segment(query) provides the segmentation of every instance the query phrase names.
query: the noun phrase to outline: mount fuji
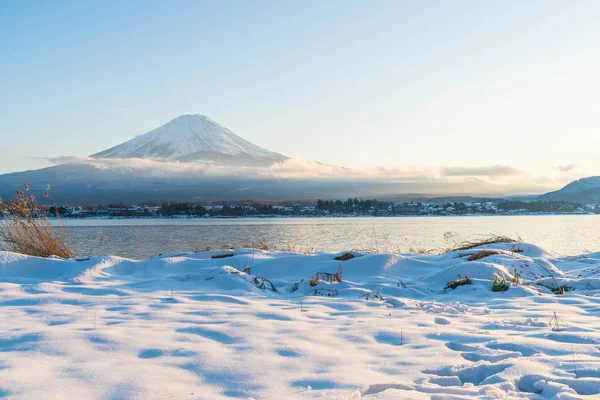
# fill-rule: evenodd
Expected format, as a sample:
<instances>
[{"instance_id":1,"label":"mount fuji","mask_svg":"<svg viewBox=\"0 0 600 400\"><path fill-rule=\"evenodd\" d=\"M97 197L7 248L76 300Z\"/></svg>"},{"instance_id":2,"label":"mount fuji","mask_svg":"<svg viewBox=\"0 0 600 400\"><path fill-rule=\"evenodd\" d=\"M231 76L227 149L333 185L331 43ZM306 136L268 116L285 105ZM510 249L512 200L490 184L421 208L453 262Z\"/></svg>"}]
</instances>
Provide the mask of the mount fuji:
<instances>
[{"instance_id":1,"label":"mount fuji","mask_svg":"<svg viewBox=\"0 0 600 400\"><path fill-rule=\"evenodd\" d=\"M58 165L41 169L0 175L0 198L13 198L16 191L27 183L34 193L44 192L47 184L52 186L52 200L58 204L92 204L125 203L131 204L155 201L233 201L250 200L263 201L303 200L319 198L377 197L382 198L400 195L427 197L434 195L472 195L487 196L500 194L496 185L475 178L447 181L441 178L428 178L419 174L407 176L393 172L387 173L377 170L373 176L370 171L356 170L304 160L292 160L284 155L260 147L238 136L209 118L198 114L180 116L151 131L108 149L86 157L68 157L60 159Z\"/></svg>"},{"instance_id":2,"label":"mount fuji","mask_svg":"<svg viewBox=\"0 0 600 400\"><path fill-rule=\"evenodd\" d=\"M217 164L264 166L287 160L286 156L267 150L247 141L204 115L194 114L180 116L161 126L147 133L104 151L92 155L93 158L133 158L190 162L202 161L213 162Z\"/></svg>"}]
</instances>

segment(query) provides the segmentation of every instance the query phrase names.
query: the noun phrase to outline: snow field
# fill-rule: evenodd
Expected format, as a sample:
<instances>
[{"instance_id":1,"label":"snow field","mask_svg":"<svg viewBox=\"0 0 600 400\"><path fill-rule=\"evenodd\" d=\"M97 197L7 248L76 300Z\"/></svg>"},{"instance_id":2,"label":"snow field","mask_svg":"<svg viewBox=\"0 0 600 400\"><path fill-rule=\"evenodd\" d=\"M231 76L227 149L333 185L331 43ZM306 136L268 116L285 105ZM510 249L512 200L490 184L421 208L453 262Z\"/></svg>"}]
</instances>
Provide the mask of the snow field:
<instances>
[{"instance_id":1,"label":"snow field","mask_svg":"<svg viewBox=\"0 0 600 400\"><path fill-rule=\"evenodd\" d=\"M600 394L600 274L600 253L574 257L556 257L535 246L522 243L483 246L499 253L476 261L466 260L479 249L436 255L352 253L355 257L344 262L342 283L320 282L312 288L308 279L317 272L336 273L339 253L297 254L240 249L165 255L141 261L109 256L76 260L42 259L0 251L0 398L123 399L186 398L322 399L465 398L597 398ZM459 275L469 277L473 283L444 291L444 286ZM510 286L506 292L491 292L494 277L505 277ZM557 297L550 289L555 281L574 290ZM270 280L278 291L260 288L262 278ZM547 324L555 312L559 318L557 330ZM384 300L365 300L366 294L380 293ZM522 278L519 285L509 283L516 273Z\"/></svg>"}]
</instances>

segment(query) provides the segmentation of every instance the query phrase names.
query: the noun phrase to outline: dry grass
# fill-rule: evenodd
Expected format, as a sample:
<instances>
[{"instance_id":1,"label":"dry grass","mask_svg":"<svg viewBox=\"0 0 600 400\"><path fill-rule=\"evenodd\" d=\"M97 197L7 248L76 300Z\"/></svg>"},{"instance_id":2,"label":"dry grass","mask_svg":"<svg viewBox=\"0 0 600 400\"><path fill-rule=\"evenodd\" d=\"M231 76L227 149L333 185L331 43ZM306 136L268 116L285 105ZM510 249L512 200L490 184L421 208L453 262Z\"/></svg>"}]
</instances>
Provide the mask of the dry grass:
<instances>
[{"instance_id":1,"label":"dry grass","mask_svg":"<svg viewBox=\"0 0 600 400\"><path fill-rule=\"evenodd\" d=\"M193 249L192 252L195 253L203 252L211 250L209 246L206 243L206 238L204 237L201 238L202 242L202 247L199 246Z\"/></svg>"},{"instance_id":2,"label":"dry grass","mask_svg":"<svg viewBox=\"0 0 600 400\"><path fill-rule=\"evenodd\" d=\"M491 235L486 238L481 239L476 241L469 241L463 238L459 235L451 232L447 232L444 236L446 240L451 242L455 245L453 247L446 250L446 253L454 251L458 251L469 250L480 246L498 243L518 243L523 242L522 238L518 237L516 239L505 236L499 235Z\"/></svg>"},{"instance_id":3,"label":"dry grass","mask_svg":"<svg viewBox=\"0 0 600 400\"><path fill-rule=\"evenodd\" d=\"M59 227L52 226L45 211L39 204L33 194L29 192L29 187L25 184L25 191L17 190L16 199L9 202L0 200L0 211L2 215L0 222L0 249L33 256L43 257L56 256L64 258L71 258L78 255L76 249L66 238L64 226L59 220ZM44 195L48 198L49 185ZM57 214L57 218L61 217Z\"/></svg>"},{"instance_id":4,"label":"dry grass","mask_svg":"<svg viewBox=\"0 0 600 400\"><path fill-rule=\"evenodd\" d=\"M434 249L416 248L410 247L409 249L409 253L415 254L428 255L438 255L442 252L438 249Z\"/></svg>"},{"instance_id":5,"label":"dry grass","mask_svg":"<svg viewBox=\"0 0 600 400\"><path fill-rule=\"evenodd\" d=\"M482 250L470 255L467 259L467 261L475 261L489 257L489 256L503 254L502 252L494 250Z\"/></svg>"},{"instance_id":6,"label":"dry grass","mask_svg":"<svg viewBox=\"0 0 600 400\"><path fill-rule=\"evenodd\" d=\"M233 250L239 248L269 251L267 250L271 249L275 251L292 253L307 254L313 254L318 251L313 247L293 246L292 245L280 246L282 247L270 245L263 241L258 243L254 242L250 243L243 243L240 245L225 244L217 248L223 250ZM195 247L192 251L194 253L198 253L212 250L212 248L207 245L203 242L202 246Z\"/></svg>"},{"instance_id":7,"label":"dry grass","mask_svg":"<svg viewBox=\"0 0 600 400\"><path fill-rule=\"evenodd\" d=\"M355 256L351 253L347 252L343 254L334 258L334 260L342 261L346 261L355 258Z\"/></svg>"},{"instance_id":8,"label":"dry grass","mask_svg":"<svg viewBox=\"0 0 600 400\"><path fill-rule=\"evenodd\" d=\"M508 283L507 285L506 280L504 277L500 278L501 277L496 276L492 287L492 291L495 292L504 292L508 290L509 288Z\"/></svg>"},{"instance_id":9,"label":"dry grass","mask_svg":"<svg viewBox=\"0 0 600 400\"><path fill-rule=\"evenodd\" d=\"M267 251L269 250L269 246L266 242L262 241L261 241L257 243L253 242L250 244L246 243L242 244L241 248L251 248L254 250L260 250Z\"/></svg>"},{"instance_id":10,"label":"dry grass","mask_svg":"<svg viewBox=\"0 0 600 400\"><path fill-rule=\"evenodd\" d=\"M315 286L321 281L329 283L341 283L343 280L343 265L341 261L338 267L337 273L318 272L312 275L309 280L309 286Z\"/></svg>"},{"instance_id":11,"label":"dry grass","mask_svg":"<svg viewBox=\"0 0 600 400\"><path fill-rule=\"evenodd\" d=\"M372 290L358 297L360 298L364 298L367 300L376 300L383 301L385 300L382 294L382 290L381 287L378 291Z\"/></svg>"},{"instance_id":12,"label":"dry grass","mask_svg":"<svg viewBox=\"0 0 600 400\"><path fill-rule=\"evenodd\" d=\"M213 259L219 259L233 257L234 255L234 253L226 253L222 254L215 254L210 257Z\"/></svg>"},{"instance_id":13,"label":"dry grass","mask_svg":"<svg viewBox=\"0 0 600 400\"><path fill-rule=\"evenodd\" d=\"M277 251L290 253L307 254L313 254L317 252L316 248L310 247L297 246L285 245L287 246L275 247L277 246L272 246L273 249Z\"/></svg>"},{"instance_id":14,"label":"dry grass","mask_svg":"<svg viewBox=\"0 0 600 400\"><path fill-rule=\"evenodd\" d=\"M260 277L253 277L252 282L257 288L265 290L269 289L270 290L274 292L278 292L275 286L270 280Z\"/></svg>"},{"instance_id":15,"label":"dry grass","mask_svg":"<svg viewBox=\"0 0 600 400\"><path fill-rule=\"evenodd\" d=\"M402 249L398 246L394 246L396 247L386 247L378 248L372 247L358 248L353 248L352 247L351 252L353 252L368 254L402 254Z\"/></svg>"},{"instance_id":16,"label":"dry grass","mask_svg":"<svg viewBox=\"0 0 600 400\"><path fill-rule=\"evenodd\" d=\"M466 285L470 285L473 283L472 282L469 277L465 275L464 280L463 277L462 279L460 273L457 280L453 281L449 281L446 285L443 290L450 289L454 290L455 289L460 286Z\"/></svg>"}]
</instances>

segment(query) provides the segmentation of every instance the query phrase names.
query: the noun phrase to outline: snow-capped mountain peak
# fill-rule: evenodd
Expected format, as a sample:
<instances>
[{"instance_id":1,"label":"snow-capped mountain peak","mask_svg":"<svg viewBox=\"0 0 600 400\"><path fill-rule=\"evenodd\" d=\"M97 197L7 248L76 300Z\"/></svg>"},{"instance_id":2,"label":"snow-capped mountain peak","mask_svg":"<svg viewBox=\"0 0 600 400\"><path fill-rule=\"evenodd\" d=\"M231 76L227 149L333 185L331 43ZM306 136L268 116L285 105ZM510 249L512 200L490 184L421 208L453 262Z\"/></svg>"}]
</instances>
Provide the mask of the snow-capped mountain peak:
<instances>
[{"instance_id":1,"label":"snow-capped mountain peak","mask_svg":"<svg viewBox=\"0 0 600 400\"><path fill-rule=\"evenodd\" d=\"M180 116L162 126L142 135L114 147L93 155L96 158L136 158L170 160L187 161L200 161L223 162L241 164L263 165L287 159L285 156L262 148L241 138L228 129L220 125L206 116L198 114Z\"/></svg>"}]
</instances>

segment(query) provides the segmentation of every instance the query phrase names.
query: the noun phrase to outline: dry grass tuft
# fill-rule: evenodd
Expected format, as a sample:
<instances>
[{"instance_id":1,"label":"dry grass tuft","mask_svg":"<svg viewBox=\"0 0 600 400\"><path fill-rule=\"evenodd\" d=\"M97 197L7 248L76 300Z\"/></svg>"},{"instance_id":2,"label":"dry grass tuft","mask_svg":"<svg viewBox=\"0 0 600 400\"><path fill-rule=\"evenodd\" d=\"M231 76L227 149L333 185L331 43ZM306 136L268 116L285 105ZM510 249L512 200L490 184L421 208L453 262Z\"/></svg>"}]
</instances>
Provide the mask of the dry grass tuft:
<instances>
[{"instance_id":1,"label":"dry grass tuft","mask_svg":"<svg viewBox=\"0 0 600 400\"><path fill-rule=\"evenodd\" d=\"M253 245L254 248L258 250L267 251L269 250L269 246L266 242L262 241L258 243Z\"/></svg>"},{"instance_id":2,"label":"dry grass tuft","mask_svg":"<svg viewBox=\"0 0 600 400\"><path fill-rule=\"evenodd\" d=\"M270 280L260 277L255 277L252 279L252 283L258 288L264 290L270 290L274 292L278 292L275 286Z\"/></svg>"},{"instance_id":3,"label":"dry grass tuft","mask_svg":"<svg viewBox=\"0 0 600 400\"><path fill-rule=\"evenodd\" d=\"M71 258L78 255L74 246L68 242L65 233L64 225L60 222L58 227L52 226L46 212L39 204L33 194L29 192L29 185L24 185L25 191L17 190L16 199L9 202L0 200L0 211L2 215L0 222L0 249L33 256L43 257L56 256L64 258ZM44 195L48 197L49 185ZM60 217L57 211L56 218Z\"/></svg>"},{"instance_id":4,"label":"dry grass tuft","mask_svg":"<svg viewBox=\"0 0 600 400\"><path fill-rule=\"evenodd\" d=\"M334 258L334 260L342 261L346 261L355 258L355 256L351 253L347 252L343 254Z\"/></svg>"},{"instance_id":5,"label":"dry grass tuft","mask_svg":"<svg viewBox=\"0 0 600 400\"><path fill-rule=\"evenodd\" d=\"M451 289L453 290L460 286L466 285L470 285L473 283L472 282L469 277L465 275L464 280L463 277L462 279L460 274L458 274L458 279L454 281L449 281L443 289L444 291L447 289Z\"/></svg>"},{"instance_id":6,"label":"dry grass tuft","mask_svg":"<svg viewBox=\"0 0 600 400\"><path fill-rule=\"evenodd\" d=\"M213 259L220 259L232 257L234 256L234 253L226 253L222 254L215 254L210 257Z\"/></svg>"},{"instance_id":7,"label":"dry grass tuft","mask_svg":"<svg viewBox=\"0 0 600 400\"><path fill-rule=\"evenodd\" d=\"M262 241L261 241L257 243L255 242L249 243L245 243L240 246L243 248L251 248L254 250L260 250L267 251L269 250L269 246L266 242Z\"/></svg>"},{"instance_id":8,"label":"dry grass tuft","mask_svg":"<svg viewBox=\"0 0 600 400\"><path fill-rule=\"evenodd\" d=\"M502 252L494 250L482 250L470 255L467 259L467 261L475 261L486 258L493 255L503 254Z\"/></svg>"},{"instance_id":9,"label":"dry grass tuft","mask_svg":"<svg viewBox=\"0 0 600 400\"><path fill-rule=\"evenodd\" d=\"M358 297L360 298L364 298L367 300L376 300L383 301L385 300L382 294L382 290L381 287L378 291L374 290L372 290Z\"/></svg>"},{"instance_id":10,"label":"dry grass tuft","mask_svg":"<svg viewBox=\"0 0 600 400\"><path fill-rule=\"evenodd\" d=\"M469 250L480 246L498 243L518 243L523 242L522 238L518 237L515 239L506 236L498 235L490 235L489 237L475 241L470 241L466 240L459 235L451 232L447 232L444 236L444 239L453 243L454 247L447 249L445 253L456 251Z\"/></svg>"},{"instance_id":11,"label":"dry grass tuft","mask_svg":"<svg viewBox=\"0 0 600 400\"><path fill-rule=\"evenodd\" d=\"M509 288L508 283L507 285L506 280L504 277L500 278L501 277L496 276L494 282L493 281L492 291L495 292L504 292L508 290Z\"/></svg>"},{"instance_id":12,"label":"dry grass tuft","mask_svg":"<svg viewBox=\"0 0 600 400\"><path fill-rule=\"evenodd\" d=\"M312 247L295 246L289 245L285 245L287 246L279 246L281 247L272 246L273 249L280 252L294 253L303 254L314 254L318 251L316 249Z\"/></svg>"},{"instance_id":13,"label":"dry grass tuft","mask_svg":"<svg viewBox=\"0 0 600 400\"><path fill-rule=\"evenodd\" d=\"M409 253L413 254L430 255L438 255L442 252L438 249L434 249L416 248L410 247L409 249Z\"/></svg>"},{"instance_id":14,"label":"dry grass tuft","mask_svg":"<svg viewBox=\"0 0 600 400\"><path fill-rule=\"evenodd\" d=\"M318 272L312 275L309 280L309 286L315 286L321 281L329 283L341 283L343 280L343 265L341 261L338 267L337 273Z\"/></svg>"}]
</instances>

